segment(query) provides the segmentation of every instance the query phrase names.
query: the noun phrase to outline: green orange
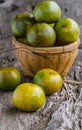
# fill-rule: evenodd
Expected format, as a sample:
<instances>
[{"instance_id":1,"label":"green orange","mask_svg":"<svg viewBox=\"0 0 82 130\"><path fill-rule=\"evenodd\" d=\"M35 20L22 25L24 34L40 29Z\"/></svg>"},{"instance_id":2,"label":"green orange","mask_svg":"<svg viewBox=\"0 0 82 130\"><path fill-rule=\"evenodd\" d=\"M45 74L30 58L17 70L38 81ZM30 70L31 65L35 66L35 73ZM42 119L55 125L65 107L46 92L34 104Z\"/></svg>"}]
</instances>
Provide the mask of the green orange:
<instances>
[{"instance_id":1,"label":"green orange","mask_svg":"<svg viewBox=\"0 0 82 130\"><path fill-rule=\"evenodd\" d=\"M9 91L7 90L11 91L9 90L14 90L21 82L21 75L20 71L16 68L12 67L2 67L4 68L0 68L0 89L3 90Z\"/></svg>"},{"instance_id":2,"label":"green orange","mask_svg":"<svg viewBox=\"0 0 82 130\"><path fill-rule=\"evenodd\" d=\"M33 12L34 18L37 22L41 22L52 23L58 21L61 16L61 8L60 7L56 2L52 1L42 1L44 2L40 2L37 4L36 5L34 8Z\"/></svg>"},{"instance_id":3,"label":"green orange","mask_svg":"<svg viewBox=\"0 0 82 130\"><path fill-rule=\"evenodd\" d=\"M12 96L12 100L15 106L19 109L25 111L35 111L40 108L45 104L45 95L43 89L39 86L35 84L29 83L24 83L20 85L15 89L15 90Z\"/></svg>"},{"instance_id":4,"label":"green orange","mask_svg":"<svg viewBox=\"0 0 82 130\"><path fill-rule=\"evenodd\" d=\"M21 43L27 45L28 43L27 38L18 38L17 40Z\"/></svg>"},{"instance_id":5,"label":"green orange","mask_svg":"<svg viewBox=\"0 0 82 130\"><path fill-rule=\"evenodd\" d=\"M62 18L55 24L54 29L56 32L56 40L59 44L60 45L66 45L74 42L79 38L80 32L80 28L77 22L74 20L70 18L66 17L67 18Z\"/></svg>"},{"instance_id":6,"label":"green orange","mask_svg":"<svg viewBox=\"0 0 82 130\"><path fill-rule=\"evenodd\" d=\"M62 85L62 79L59 73L56 71L52 69L43 69L39 71L35 74L33 81L34 83L42 87L46 95L47 94L52 94L59 91L61 89Z\"/></svg>"},{"instance_id":7,"label":"green orange","mask_svg":"<svg viewBox=\"0 0 82 130\"><path fill-rule=\"evenodd\" d=\"M33 24L31 28L27 31L27 35L26 35L28 43L30 46L45 47L45 46L48 47L53 46L55 43L56 38L56 34L54 30L51 26L46 23L35 23L37 24Z\"/></svg>"},{"instance_id":8,"label":"green orange","mask_svg":"<svg viewBox=\"0 0 82 130\"><path fill-rule=\"evenodd\" d=\"M34 22L34 19L32 14L30 13L21 13L23 14L19 14L14 17L11 22L11 27L12 31L16 37L22 37L20 38L26 37L26 33L29 28L31 27Z\"/></svg>"}]
</instances>

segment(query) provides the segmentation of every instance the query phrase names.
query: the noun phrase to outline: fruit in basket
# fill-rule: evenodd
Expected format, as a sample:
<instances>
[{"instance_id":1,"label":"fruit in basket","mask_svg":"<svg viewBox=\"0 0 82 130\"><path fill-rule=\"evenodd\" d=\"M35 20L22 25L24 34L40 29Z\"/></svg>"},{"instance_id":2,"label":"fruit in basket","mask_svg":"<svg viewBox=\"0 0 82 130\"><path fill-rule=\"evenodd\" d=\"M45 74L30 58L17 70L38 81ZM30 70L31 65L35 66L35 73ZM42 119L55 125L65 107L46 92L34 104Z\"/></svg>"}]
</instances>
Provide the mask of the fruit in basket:
<instances>
[{"instance_id":1,"label":"fruit in basket","mask_svg":"<svg viewBox=\"0 0 82 130\"><path fill-rule=\"evenodd\" d=\"M18 40L19 42L24 44L27 45L28 43L27 38L18 38Z\"/></svg>"},{"instance_id":2,"label":"fruit in basket","mask_svg":"<svg viewBox=\"0 0 82 130\"><path fill-rule=\"evenodd\" d=\"M30 46L44 47L48 47L49 45L49 47L54 45L56 38L56 34L54 30L51 26L46 23L35 23L37 24L33 24L31 28L28 30L26 35L28 43Z\"/></svg>"},{"instance_id":3,"label":"fruit in basket","mask_svg":"<svg viewBox=\"0 0 82 130\"><path fill-rule=\"evenodd\" d=\"M66 45L76 41L78 38L80 34L80 29L78 23L74 20L70 18L62 18L55 24L54 28L56 32L56 39L60 46L61 45Z\"/></svg>"},{"instance_id":4,"label":"fruit in basket","mask_svg":"<svg viewBox=\"0 0 82 130\"><path fill-rule=\"evenodd\" d=\"M8 90L6 91L10 90L8 91L13 90L21 83L21 74L18 69L17 69L13 67L2 67L4 68L0 68L0 89L3 90Z\"/></svg>"},{"instance_id":5,"label":"fruit in basket","mask_svg":"<svg viewBox=\"0 0 82 130\"><path fill-rule=\"evenodd\" d=\"M43 69L39 71L35 74L33 81L34 83L42 87L46 95L47 94L52 94L59 91L61 89L62 85L62 79L59 73L56 71L52 69Z\"/></svg>"},{"instance_id":6,"label":"fruit in basket","mask_svg":"<svg viewBox=\"0 0 82 130\"><path fill-rule=\"evenodd\" d=\"M52 1L42 1L44 2L39 2L34 8L33 12L34 18L37 22L43 22L52 23L57 21L57 19L58 21L61 16L61 8L60 7L56 2Z\"/></svg>"},{"instance_id":7,"label":"fruit in basket","mask_svg":"<svg viewBox=\"0 0 82 130\"><path fill-rule=\"evenodd\" d=\"M26 37L26 33L29 28L31 27L34 22L35 22L32 14L30 13L25 13L27 14L23 13L21 14L19 14L14 17L11 22L11 27L12 31L16 37L22 37L20 38L25 37Z\"/></svg>"},{"instance_id":8,"label":"fruit in basket","mask_svg":"<svg viewBox=\"0 0 82 130\"><path fill-rule=\"evenodd\" d=\"M56 23L50 23L52 24L48 24L53 28L55 24Z\"/></svg>"},{"instance_id":9,"label":"fruit in basket","mask_svg":"<svg viewBox=\"0 0 82 130\"><path fill-rule=\"evenodd\" d=\"M15 90L12 96L12 100L15 106L21 110L26 111L35 111L40 108L45 104L45 94L43 90L40 86L30 83L24 83L20 85L15 89Z\"/></svg>"}]
</instances>

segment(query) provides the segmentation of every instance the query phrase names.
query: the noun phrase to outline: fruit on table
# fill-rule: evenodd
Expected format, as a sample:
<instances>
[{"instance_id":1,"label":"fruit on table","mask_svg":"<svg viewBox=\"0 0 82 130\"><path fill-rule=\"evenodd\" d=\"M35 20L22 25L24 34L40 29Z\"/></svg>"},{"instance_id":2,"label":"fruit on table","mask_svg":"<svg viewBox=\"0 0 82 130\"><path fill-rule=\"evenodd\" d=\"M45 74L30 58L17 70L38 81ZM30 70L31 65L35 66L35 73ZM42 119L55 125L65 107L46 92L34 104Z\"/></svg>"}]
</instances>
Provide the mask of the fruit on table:
<instances>
[{"instance_id":1,"label":"fruit on table","mask_svg":"<svg viewBox=\"0 0 82 130\"><path fill-rule=\"evenodd\" d=\"M56 2L52 1L42 1L44 2L39 2L34 8L33 12L34 18L37 22L43 22L52 23L57 21L57 19L58 21L61 16L61 8L60 7Z\"/></svg>"},{"instance_id":2,"label":"fruit on table","mask_svg":"<svg viewBox=\"0 0 82 130\"><path fill-rule=\"evenodd\" d=\"M43 47L47 46L45 47L49 46L53 46L55 42L56 38L56 34L54 30L51 26L46 23L35 23L37 24L33 24L31 28L27 31L26 37L27 37L28 44L32 46L42 47L45 46Z\"/></svg>"},{"instance_id":3,"label":"fruit on table","mask_svg":"<svg viewBox=\"0 0 82 130\"><path fill-rule=\"evenodd\" d=\"M42 88L39 86L35 84L29 83L23 83L19 85L14 91L12 96L12 100L15 106L21 110L26 111L35 111L40 108L45 104L45 94Z\"/></svg>"},{"instance_id":4,"label":"fruit on table","mask_svg":"<svg viewBox=\"0 0 82 130\"><path fill-rule=\"evenodd\" d=\"M59 73L56 71L52 69L43 69L39 71L35 74L33 81L34 83L42 87L46 95L47 94L52 94L59 91L61 89L62 85L62 79Z\"/></svg>"},{"instance_id":5,"label":"fruit on table","mask_svg":"<svg viewBox=\"0 0 82 130\"><path fill-rule=\"evenodd\" d=\"M77 40L80 34L80 30L79 26L76 21L70 18L62 18L55 24L54 28L56 32L56 39L60 46L61 45L66 45L71 43Z\"/></svg>"},{"instance_id":6,"label":"fruit on table","mask_svg":"<svg viewBox=\"0 0 82 130\"><path fill-rule=\"evenodd\" d=\"M22 37L20 38L26 37L26 33L29 28L31 27L34 22L35 22L32 14L30 13L25 13L27 14L23 13L21 14L19 14L14 17L11 22L11 27L12 31L16 37Z\"/></svg>"},{"instance_id":7,"label":"fruit on table","mask_svg":"<svg viewBox=\"0 0 82 130\"><path fill-rule=\"evenodd\" d=\"M21 83L21 74L18 69L17 69L13 67L3 67L5 68L0 68L0 89L3 90L8 90L6 91L10 90L8 91L13 90Z\"/></svg>"}]
</instances>

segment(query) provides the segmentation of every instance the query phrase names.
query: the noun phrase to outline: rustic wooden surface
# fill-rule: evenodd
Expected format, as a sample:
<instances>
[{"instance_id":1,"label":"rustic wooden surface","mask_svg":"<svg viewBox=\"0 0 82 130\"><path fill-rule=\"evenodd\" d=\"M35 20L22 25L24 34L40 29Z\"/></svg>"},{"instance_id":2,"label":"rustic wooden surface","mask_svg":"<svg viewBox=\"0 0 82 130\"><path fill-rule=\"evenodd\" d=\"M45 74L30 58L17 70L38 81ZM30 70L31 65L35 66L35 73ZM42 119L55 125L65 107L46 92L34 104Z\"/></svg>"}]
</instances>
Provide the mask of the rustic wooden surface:
<instances>
[{"instance_id":1,"label":"rustic wooden surface","mask_svg":"<svg viewBox=\"0 0 82 130\"><path fill-rule=\"evenodd\" d=\"M23 112L17 109L13 104L11 98L13 92L6 92L0 91L0 130L82 130L82 85L81 85L77 83L68 83L64 82L63 86L61 91L51 96L47 96L46 99L46 103L42 108L35 112L29 113ZM7 66L12 66L16 67L21 71L24 83L26 81L31 81L30 77L25 77L23 73L22 69L20 65L16 59L14 54L13 52L13 48L11 40L12 37L8 37L12 35L11 26L10 28L11 20L16 14L26 11L31 11L32 7L40 0L33 1L34 0L22 0L24 1L16 0L1 0L0 3L0 67ZM80 37L82 42L82 0L70 0L72 1L66 0L67 1L61 0L57 0L62 9L62 17L66 16L74 18L79 24L81 29L81 33ZM72 80L80 82L82 81L82 43L79 48L79 52L74 64L73 64L69 73L65 79L70 80ZM31 3L32 1L32 6L31 7Z\"/></svg>"}]
</instances>

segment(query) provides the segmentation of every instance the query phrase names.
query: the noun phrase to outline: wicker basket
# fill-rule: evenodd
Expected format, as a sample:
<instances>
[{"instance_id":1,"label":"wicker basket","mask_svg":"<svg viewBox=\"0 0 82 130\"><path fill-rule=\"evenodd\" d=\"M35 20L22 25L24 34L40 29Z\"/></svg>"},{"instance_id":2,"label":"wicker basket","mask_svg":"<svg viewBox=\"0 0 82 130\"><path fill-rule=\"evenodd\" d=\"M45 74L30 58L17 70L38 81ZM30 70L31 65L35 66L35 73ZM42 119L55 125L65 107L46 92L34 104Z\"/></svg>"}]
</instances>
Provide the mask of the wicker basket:
<instances>
[{"instance_id":1,"label":"wicker basket","mask_svg":"<svg viewBox=\"0 0 82 130\"><path fill-rule=\"evenodd\" d=\"M79 38L76 42L75 42L69 45L60 47L34 47L28 46L18 42L13 36L12 42L14 46L14 51L18 60L20 63L25 75L32 77L36 74L35 73L41 69L46 68L51 68L59 72L61 75L63 77L67 75L72 65L73 64L78 53L78 49L80 42Z\"/></svg>"}]
</instances>

